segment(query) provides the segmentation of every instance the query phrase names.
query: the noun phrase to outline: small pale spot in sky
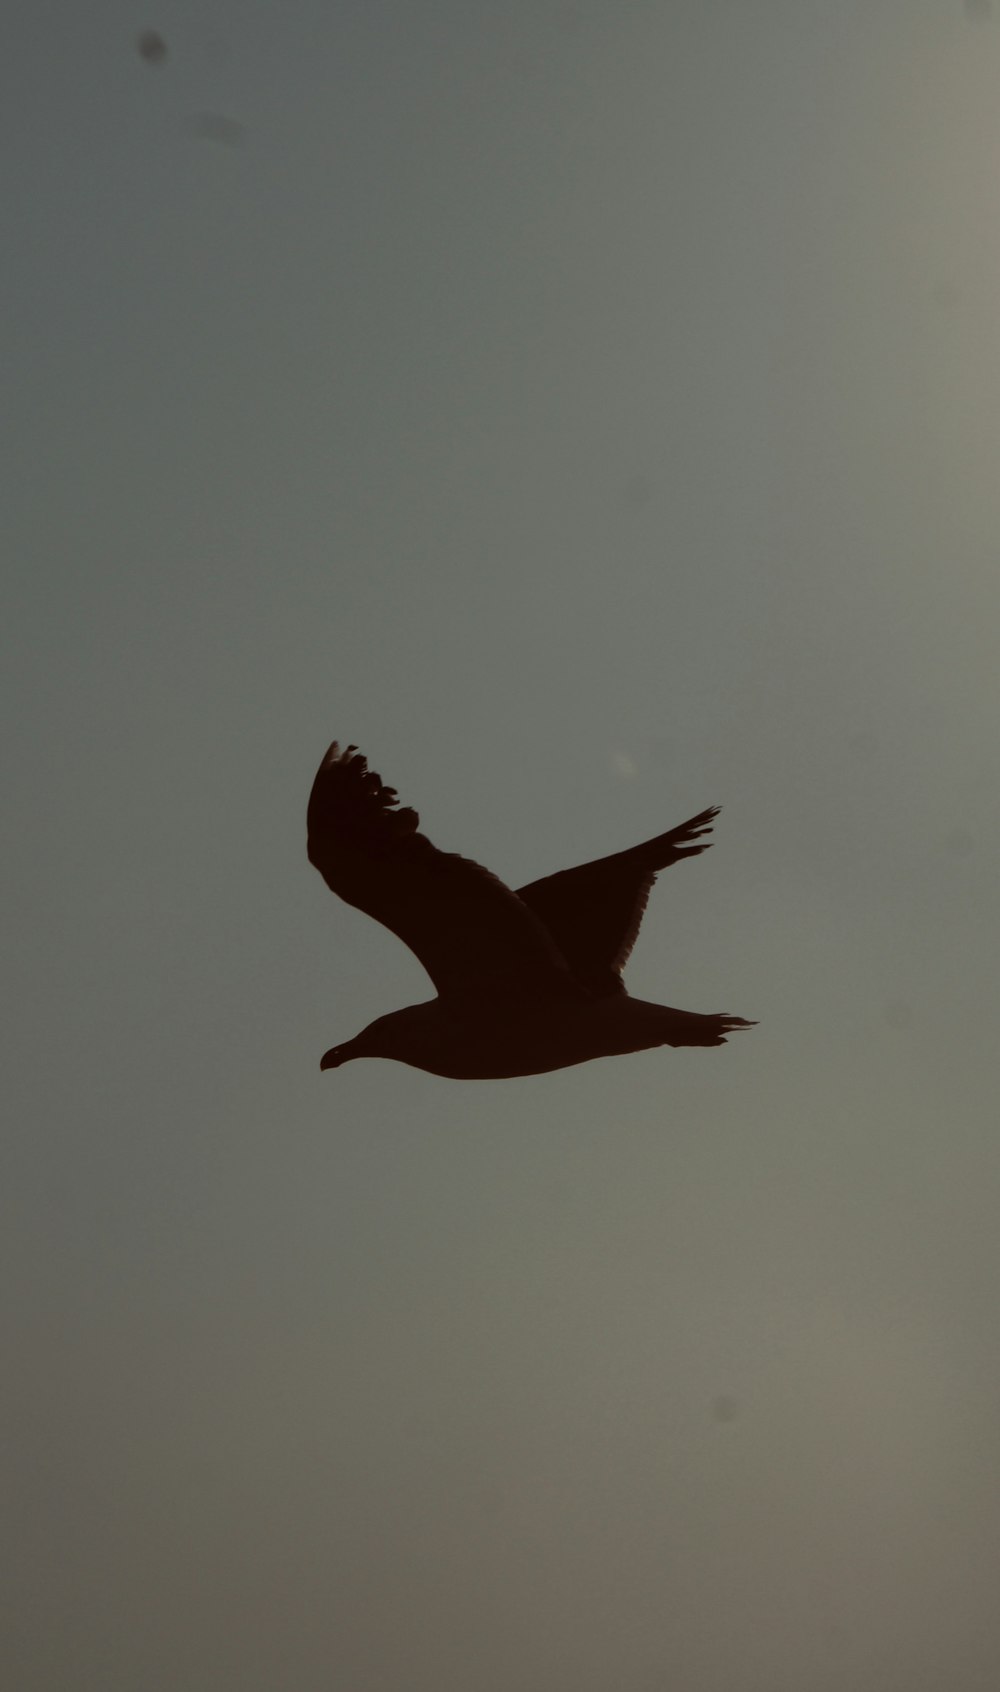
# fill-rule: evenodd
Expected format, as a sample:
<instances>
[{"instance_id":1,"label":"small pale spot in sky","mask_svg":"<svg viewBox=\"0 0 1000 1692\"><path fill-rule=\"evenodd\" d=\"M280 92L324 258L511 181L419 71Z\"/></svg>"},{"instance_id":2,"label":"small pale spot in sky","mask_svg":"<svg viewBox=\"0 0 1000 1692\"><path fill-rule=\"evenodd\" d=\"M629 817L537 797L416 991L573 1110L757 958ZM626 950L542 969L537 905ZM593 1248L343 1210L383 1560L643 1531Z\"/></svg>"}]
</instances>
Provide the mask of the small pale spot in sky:
<instances>
[{"instance_id":1,"label":"small pale spot in sky","mask_svg":"<svg viewBox=\"0 0 1000 1692\"><path fill-rule=\"evenodd\" d=\"M634 779L638 773L637 767L633 760L626 752L618 750L613 753L613 764L618 775L624 779Z\"/></svg>"}]
</instances>

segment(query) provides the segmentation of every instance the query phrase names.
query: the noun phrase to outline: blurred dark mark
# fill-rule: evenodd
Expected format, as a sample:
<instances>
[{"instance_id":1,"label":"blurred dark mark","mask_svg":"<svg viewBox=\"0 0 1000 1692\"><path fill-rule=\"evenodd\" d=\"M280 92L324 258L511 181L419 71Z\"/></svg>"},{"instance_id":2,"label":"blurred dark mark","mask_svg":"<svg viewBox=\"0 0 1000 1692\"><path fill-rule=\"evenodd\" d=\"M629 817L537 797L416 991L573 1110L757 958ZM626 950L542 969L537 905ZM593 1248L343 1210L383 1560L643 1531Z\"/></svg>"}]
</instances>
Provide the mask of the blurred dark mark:
<instances>
[{"instance_id":1,"label":"blurred dark mark","mask_svg":"<svg viewBox=\"0 0 1000 1692\"><path fill-rule=\"evenodd\" d=\"M893 1030L902 1031L910 1029L913 1024L913 1011L911 1006L906 1000L898 1000L887 1005L884 1012L884 1019L887 1026Z\"/></svg>"},{"instance_id":2,"label":"blurred dark mark","mask_svg":"<svg viewBox=\"0 0 1000 1692\"><path fill-rule=\"evenodd\" d=\"M147 63L153 65L162 63L167 55L167 46L163 37L156 30L148 29L140 33L137 39L137 50L141 58Z\"/></svg>"},{"instance_id":3,"label":"blurred dark mark","mask_svg":"<svg viewBox=\"0 0 1000 1692\"><path fill-rule=\"evenodd\" d=\"M246 133L246 126L239 122L220 113L199 113L194 120L194 130L197 137L235 148L243 144Z\"/></svg>"},{"instance_id":4,"label":"blurred dark mark","mask_svg":"<svg viewBox=\"0 0 1000 1692\"><path fill-rule=\"evenodd\" d=\"M716 1420L722 1423L731 1423L737 1419L739 1412L739 1403L735 1396L729 1395L719 1395L713 1401L713 1414Z\"/></svg>"},{"instance_id":5,"label":"blurred dark mark","mask_svg":"<svg viewBox=\"0 0 1000 1692\"><path fill-rule=\"evenodd\" d=\"M963 857L969 856L974 851L974 836L969 829L962 827L955 827L944 837L944 847L952 854Z\"/></svg>"},{"instance_id":6,"label":"blurred dark mark","mask_svg":"<svg viewBox=\"0 0 1000 1692\"><path fill-rule=\"evenodd\" d=\"M976 22L988 20L992 14L992 5L991 0L964 0L964 10L967 17Z\"/></svg>"}]
</instances>

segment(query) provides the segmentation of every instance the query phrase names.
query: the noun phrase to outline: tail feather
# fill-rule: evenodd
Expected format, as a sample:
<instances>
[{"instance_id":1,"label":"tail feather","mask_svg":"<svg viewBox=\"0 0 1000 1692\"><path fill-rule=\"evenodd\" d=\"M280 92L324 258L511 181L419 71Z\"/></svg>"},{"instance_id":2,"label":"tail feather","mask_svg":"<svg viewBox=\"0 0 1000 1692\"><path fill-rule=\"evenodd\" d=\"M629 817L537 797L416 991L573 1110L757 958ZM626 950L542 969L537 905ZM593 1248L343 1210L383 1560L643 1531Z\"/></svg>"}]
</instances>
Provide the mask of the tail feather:
<instances>
[{"instance_id":1,"label":"tail feather","mask_svg":"<svg viewBox=\"0 0 1000 1692\"><path fill-rule=\"evenodd\" d=\"M716 1047L727 1042L727 1034L756 1026L754 1021L723 1013L715 1014L702 1014L665 1008L662 1042L673 1047Z\"/></svg>"}]
</instances>

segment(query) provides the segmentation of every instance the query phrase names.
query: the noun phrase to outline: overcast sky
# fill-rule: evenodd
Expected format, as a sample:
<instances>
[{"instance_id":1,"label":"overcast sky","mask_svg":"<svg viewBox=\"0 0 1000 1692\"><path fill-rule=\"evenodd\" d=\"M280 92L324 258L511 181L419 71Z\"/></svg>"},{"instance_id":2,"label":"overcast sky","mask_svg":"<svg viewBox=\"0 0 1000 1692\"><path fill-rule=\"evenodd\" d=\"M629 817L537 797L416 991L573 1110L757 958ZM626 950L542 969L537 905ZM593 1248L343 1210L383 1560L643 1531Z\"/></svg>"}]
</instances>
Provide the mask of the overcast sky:
<instances>
[{"instance_id":1,"label":"overcast sky","mask_svg":"<svg viewBox=\"0 0 1000 1692\"><path fill-rule=\"evenodd\" d=\"M31 1L14 9L4 45L4 672L8 1267L6 1685L31 1692L991 1692L1000 1682L1000 1228L996 1085L1000 670L1000 8L965 0L163 0ZM516 1082L454 1083L379 1061L320 1074L322 1051L429 987L401 943L332 897L305 859L304 802L331 738L357 741L439 845L477 857L514 884L633 843L721 803L714 851L661 877L628 976L641 997L761 1019L720 1051L655 1051ZM167 53L140 54L141 31L158 30Z\"/></svg>"}]
</instances>

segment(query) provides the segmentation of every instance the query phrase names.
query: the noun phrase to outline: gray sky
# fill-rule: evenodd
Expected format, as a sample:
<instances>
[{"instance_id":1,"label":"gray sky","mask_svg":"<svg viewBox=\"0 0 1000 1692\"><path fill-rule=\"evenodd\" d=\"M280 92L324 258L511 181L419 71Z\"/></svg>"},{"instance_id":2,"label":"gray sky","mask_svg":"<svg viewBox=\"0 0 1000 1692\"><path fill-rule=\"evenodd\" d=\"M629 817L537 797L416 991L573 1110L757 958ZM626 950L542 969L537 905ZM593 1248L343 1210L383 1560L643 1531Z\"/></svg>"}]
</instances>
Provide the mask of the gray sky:
<instances>
[{"instance_id":1,"label":"gray sky","mask_svg":"<svg viewBox=\"0 0 1000 1692\"><path fill-rule=\"evenodd\" d=\"M950 0L508 0L167 0L159 6L19 6L4 49L4 569L8 1168L4 1181L11 1622L3 1680L20 1692L666 1692L992 1692L1000 1680L995 1551L1000 1530L1000 1170L995 1103L1000 551L1000 16ZM304 800L331 737L358 741L439 844L479 857L515 883L633 843L721 802L715 851L662 877L629 973L640 996L761 1019L722 1051L653 1052L516 1083L455 1083L378 1062L320 1075L320 1053L428 986L402 945L330 896L304 858ZM161 30L168 57L145 63L135 45L143 27Z\"/></svg>"}]
</instances>

